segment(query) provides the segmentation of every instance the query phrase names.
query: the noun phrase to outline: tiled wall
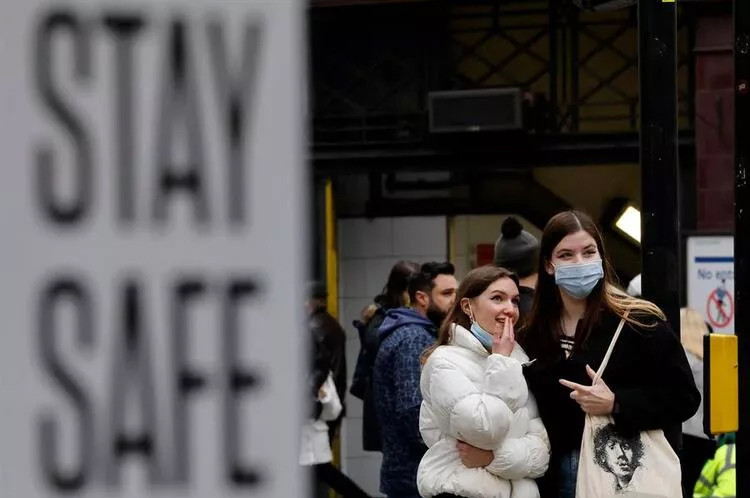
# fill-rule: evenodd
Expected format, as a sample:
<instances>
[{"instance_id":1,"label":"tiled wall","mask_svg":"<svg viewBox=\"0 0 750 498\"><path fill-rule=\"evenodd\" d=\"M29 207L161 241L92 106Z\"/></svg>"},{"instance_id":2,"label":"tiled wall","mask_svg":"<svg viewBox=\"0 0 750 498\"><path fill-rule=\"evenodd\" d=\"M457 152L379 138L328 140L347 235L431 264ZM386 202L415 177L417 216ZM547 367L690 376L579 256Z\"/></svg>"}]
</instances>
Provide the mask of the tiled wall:
<instances>
[{"instance_id":1,"label":"tiled wall","mask_svg":"<svg viewBox=\"0 0 750 498\"><path fill-rule=\"evenodd\" d=\"M358 317L361 311L382 290L391 267L399 260L406 259L418 262L433 261L445 261L447 257L447 222L445 217L401 217L397 218L378 218L370 220L362 218L343 219L338 221L339 287L339 318L347 333L347 362L350 379L353 373L360 345L356 329L352 325L352 321ZM379 488L380 453L363 451L361 441L362 419L362 402L348 394L347 401L347 416L343 425L341 444L342 466L344 471L371 495L380 497Z\"/></svg>"}]
</instances>

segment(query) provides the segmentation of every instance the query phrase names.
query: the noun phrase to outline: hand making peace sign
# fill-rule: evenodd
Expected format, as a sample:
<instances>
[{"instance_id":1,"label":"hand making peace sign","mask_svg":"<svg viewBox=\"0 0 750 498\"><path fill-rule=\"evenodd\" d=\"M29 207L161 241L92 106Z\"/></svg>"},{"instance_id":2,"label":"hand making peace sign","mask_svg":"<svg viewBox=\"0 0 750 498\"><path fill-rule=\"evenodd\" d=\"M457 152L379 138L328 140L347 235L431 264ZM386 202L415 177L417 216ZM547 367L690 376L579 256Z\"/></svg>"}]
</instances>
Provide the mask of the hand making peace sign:
<instances>
[{"instance_id":1,"label":"hand making peace sign","mask_svg":"<svg viewBox=\"0 0 750 498\"><path fill-rule=\"evenodd\" d=\"M614 394L602 379L597 380L592 386L587 386L575 383L564 379L559 380L562 385L571 389L570 397L577 402L584 412L591 415L609 415L613 412L615 398ZM596 376L596 372L587 364L586 369L587 373L593 381Z\"/></svg>"}]
</instances>

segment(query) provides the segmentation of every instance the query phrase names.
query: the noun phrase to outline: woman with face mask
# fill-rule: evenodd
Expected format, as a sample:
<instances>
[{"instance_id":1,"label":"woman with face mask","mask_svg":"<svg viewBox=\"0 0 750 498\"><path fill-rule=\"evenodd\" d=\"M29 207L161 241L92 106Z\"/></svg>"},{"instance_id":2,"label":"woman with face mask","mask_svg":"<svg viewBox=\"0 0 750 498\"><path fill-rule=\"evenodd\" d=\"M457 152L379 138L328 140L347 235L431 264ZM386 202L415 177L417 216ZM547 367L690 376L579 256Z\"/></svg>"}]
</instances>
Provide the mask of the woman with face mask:
<instances>
[{"instance_id":1,"label":"woman with face mask","mask_svg":"<svg viewBox=\"0 0 750 498\"><path fill-rule=\"evenodd\" d=\"M589 216L577 211L567 211L554 216L544 229L540 247L539 276L534 303L526 326L518 339L534 362L523 370L530 389L536 398L542 419L548 431L551 444L550 469L540 483L543 498L574 498L579 454L583 431L585 414L611 416L616 430L625 438L646 430L663 429L668 442L677 452L682 422L694 414L701 400L678 336L672 330L660 309L651 302L629 296L612 284L613 272L606 257L600 232ZM624 317L625 325L614 349L602 379L592 386L592 380L604 357L620 322Z\"/></svg>"},{"instance_id":2,"label":"woman with face mask","mask_svg":"<svg viewBox=\"0 0 750 498\"><path fill-rule=\"evenodd\" d=\"M539 494L534 480L546 471L549 458L549 444L546 433L523 377L522 366L529 358L515 341L514 327L519 317L519 299L518 278L506 269L493 266L483 266L468 273L459 287L454 305L442 325L436 346L426 352L420 383L423 400L420 413L420 431L428 449L419 466L417 480L420 495L424 497L505 498L537 498Z\"/></svg>"}]
</instances>

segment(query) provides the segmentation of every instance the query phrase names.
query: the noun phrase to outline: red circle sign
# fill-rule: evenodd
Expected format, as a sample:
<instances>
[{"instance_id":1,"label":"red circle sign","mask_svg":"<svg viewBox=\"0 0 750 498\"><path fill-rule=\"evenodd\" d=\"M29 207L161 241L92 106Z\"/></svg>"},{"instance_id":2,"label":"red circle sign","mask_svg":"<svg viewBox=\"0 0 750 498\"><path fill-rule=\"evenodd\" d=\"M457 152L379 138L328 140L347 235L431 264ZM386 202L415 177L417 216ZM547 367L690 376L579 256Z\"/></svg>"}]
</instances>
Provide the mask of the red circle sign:
<instances>
[{"instance_id":1,"label":"red circle sign","mask_svg":"<svg viewBox=\"0 0 750 498\"><path fill-rule=\"evenodd\" d=\"M732 295L723 288L717 288L712 291L707 300L706 313L709 322L713 327L722 328L726 327L732 320L734 313L734 304Z\"/></svg>"}]
</instances>

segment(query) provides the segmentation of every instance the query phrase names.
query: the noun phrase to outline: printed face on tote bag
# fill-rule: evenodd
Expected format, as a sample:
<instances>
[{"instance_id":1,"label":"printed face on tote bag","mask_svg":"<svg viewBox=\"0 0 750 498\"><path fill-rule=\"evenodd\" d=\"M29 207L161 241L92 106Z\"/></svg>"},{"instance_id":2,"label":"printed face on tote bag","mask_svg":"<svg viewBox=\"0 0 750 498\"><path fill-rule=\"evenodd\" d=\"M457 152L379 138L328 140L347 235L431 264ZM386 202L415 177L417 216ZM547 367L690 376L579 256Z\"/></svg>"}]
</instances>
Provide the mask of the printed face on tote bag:
<instances>
[{"instance_id":1,"label":"printed face on tote bag","mask_svg":"<svg viewBox=\"0 0 750 498\"><path fill-rule=\"evenodd\" d=\"M617 433L613 424L608 424L597 429L594 436L594 459L597 465L613 476L613 491L617 492L626 491L636 472L641 466L644 453L644 448L639 434L632 438L626 438Z\"/></svg>"}]
</instances>

